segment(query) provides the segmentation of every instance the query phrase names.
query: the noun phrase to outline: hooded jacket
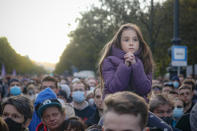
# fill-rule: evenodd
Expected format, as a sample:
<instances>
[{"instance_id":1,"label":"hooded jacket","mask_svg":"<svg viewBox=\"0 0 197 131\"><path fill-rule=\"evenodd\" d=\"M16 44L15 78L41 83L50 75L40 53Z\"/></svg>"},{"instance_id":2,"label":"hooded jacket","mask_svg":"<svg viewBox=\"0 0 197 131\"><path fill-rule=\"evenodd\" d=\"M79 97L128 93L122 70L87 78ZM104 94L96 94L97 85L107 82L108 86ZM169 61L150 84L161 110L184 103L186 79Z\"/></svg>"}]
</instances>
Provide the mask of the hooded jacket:
<instances>
[{"instance_id":1,"label":"hooded jacket","mask_svg":"<svg viewBox=\"0 0 197 131\"><path fill-rule=\"evenodd\" d=\"M45 89L39 93L35 101L34 106L34 111L33 115L32 120L29 126L29 131L35 131L37 126L41 121L41 120L38 115L37 116L36 109L35 111L37 105L42 103L47 99L57 98L56 94L55 94L51 88L47 88Z\"/></svg>"},{"instance_id":2,"label":"hooded jacket","mask_svg":"<svg viewBox=\"0 0 197 131\"><path fill-rule=\"evenodd\" d=\"M146 97L149 92L150 92L152 84L152 72L146 74L144 70L144 66L142 62L139 58L140 49L133 55L135 55L136 63L129 66L128 67L125 63L124 56L126 53L122 50L113 46L111 50L111 55L105 58L102 64L102 74L104 81L104 96L108 94L114 93L120 91L131 91L136 93L141 96Z\"/></svg>"}]
</instances>

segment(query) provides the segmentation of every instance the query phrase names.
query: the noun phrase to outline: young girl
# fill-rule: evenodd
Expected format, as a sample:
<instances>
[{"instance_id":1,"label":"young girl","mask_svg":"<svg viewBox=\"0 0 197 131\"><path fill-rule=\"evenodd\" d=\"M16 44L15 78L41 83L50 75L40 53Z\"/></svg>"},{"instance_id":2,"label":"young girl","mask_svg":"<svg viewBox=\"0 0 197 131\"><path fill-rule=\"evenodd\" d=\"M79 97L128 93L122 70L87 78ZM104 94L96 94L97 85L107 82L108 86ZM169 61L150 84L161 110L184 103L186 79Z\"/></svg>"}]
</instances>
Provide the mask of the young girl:
<instances>
[{"instance_id":1,"label":"young girl","mask_svg":"<svg viewBox=\"0 0 197 131\"><path fill-rule=\"evenodd\" d=\"M137 93L137 94L146 98L147 94L151 91L152 80L153 62L151 50L150 50L148 45L147 44L144 40L142 34L140 30L136 25L128 23L129 24L122 25L111 41L105 45L102 51L102 55L99 62L99 71L101 78L101 82L103 86L104 90L104 96L108 94L113 93L120 91L131 91Z\"/></svg>"}]
</instances>

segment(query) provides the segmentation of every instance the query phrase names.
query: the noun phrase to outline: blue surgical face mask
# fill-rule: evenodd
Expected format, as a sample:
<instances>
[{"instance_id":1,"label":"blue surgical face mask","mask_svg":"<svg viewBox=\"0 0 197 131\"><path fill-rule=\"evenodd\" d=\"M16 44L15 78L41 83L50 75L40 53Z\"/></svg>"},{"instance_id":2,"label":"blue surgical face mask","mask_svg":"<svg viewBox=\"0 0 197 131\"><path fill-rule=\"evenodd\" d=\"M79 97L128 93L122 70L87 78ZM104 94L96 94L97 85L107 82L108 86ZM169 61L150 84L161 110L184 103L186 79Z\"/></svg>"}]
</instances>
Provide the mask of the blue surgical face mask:
<instances>
[{"instance_id":1,"label":"blue surgical face mask","mask_svg":"<svg viewBox=\"0 0 197 131\"><path fill-rule=\"evenodd\" d=\"M84 101L85 99L85 93L82 91L74 91L72 94L73 101L78 102L76 103L80 103Z\"/></svg>"},{"instance_id":2,"label":"blue surgical face mask","mask_svg":"<svg viewBox=\"0 0 197 131\"><path fill-rule=\"evenodd\" d=\"M173 111L173 117L176 118L180 118L184 113L183 108L179 108L175 107Z\"/></svg>"},{"instance_id":3,"label":"blue surgical face mask","mask_svg":"<svg viewBox=\"0 0 197 131\"><path fill-rule=\"evenodd\" d=\"M15 86L10 87L10 94L16 96L21 94L22 92L20 87L15 85Z\"/></svg>"},{"instance_id":4,"label":"blue surgical face mask","mask_svg":"<svg viewBox=\"0 0 197 131\"><path fill-rule=\"evenodd\" d=\"M175 81L173 83L174 88L178 88L179 86L179 82Z\"/></svg>"},{"instance_id":5,"label":"blue surgical face mask","mask_svg":"<svg viewBox=\"0 0 197 131\"><path fill-rule=\"evenodd\" d=\"M95 87L90 87L90 91L94 91Z\"/></svg>"}]
</instances>

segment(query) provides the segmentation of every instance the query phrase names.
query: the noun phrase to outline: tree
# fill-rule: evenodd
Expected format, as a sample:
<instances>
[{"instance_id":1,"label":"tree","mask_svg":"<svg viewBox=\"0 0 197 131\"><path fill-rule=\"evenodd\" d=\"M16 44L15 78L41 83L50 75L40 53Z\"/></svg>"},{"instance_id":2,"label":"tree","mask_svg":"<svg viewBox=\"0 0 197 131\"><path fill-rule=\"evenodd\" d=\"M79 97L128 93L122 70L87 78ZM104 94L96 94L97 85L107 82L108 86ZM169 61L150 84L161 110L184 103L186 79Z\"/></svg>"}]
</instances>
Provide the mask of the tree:
<instances>
[{"instance_id":1,"label":"tree","mask_svg":"<svg viewBox=\"0 0 197 131\"><path fill-rule=\"evenodd\" d=\"M88 69L92 70L96 70L96 66L98 59L100 50L103 48L104 44L106 44L112 37L121 24L125 23L126 22L134 21L136 20L136 16L138 9L137 7L139 6L136 0L132 2L128 0L123 1L109 0L101 0L101 4L102 3L101 7L94 7L89 11L82 13L82 18L78 19L79 23L77 29L70 33L71 41L67 47L64 51L60 59L59 63L57 63L55 71L57 73L63 73L65 69L66 70L70 70L73 65L79 69L79 70ZM133 5L136 4L135 6Z\"/></svg>"},{"instance_id":2,"label":"tree","mask_svg":"<svg viewBox=\"0 0 197 131\"><path fill-rule=\"evenodd\" d=\"M166 73L166 68L170 62L170 57L167 50L172 46L173 28L173 0L167 0L162 3L154 3L154 9L152 9L149 2L145 3L143 8L140 4L139 0L100 0L101 6L97 7L93 6L91 10L86 12L82 13L82 17L78 19L78 25L77 29L70 33L71 41L67 47L64 51L59 62L56 67L55 72L57 73L61 73L65 70L70 70L71 72L71 67L74 66L80 70L87 69L96 70L96 65L99 55L99 53L103 46L109 41L120 26L125 23L132 23L136 24L141 28L143 35L150 46L152 50L156 65L155 75L161 75ZM197 30L197 18L195 17L197 14L197 0L180 0L180 37L182 40L182 44L187 44L189 51L188 53L189 63L192 64L196 63L197 61L195 53L197 49L197 46L195 46L196 39L195 35ZM152 23L150 22L152 19Z\"/></svg>"},{"instance_id":3,"label":"tree","mask_svg":"<svg viewBox=\"0 0 197 131\"><path fill-rule=\"evenodd\" d=\"M15 69L17 73L24 74L30 74L41 73L45 73L46 71L41 67L34 64L28 57L22 56L21 55L16 53L16 52L10 45L5 37L1 37L0 40L0 65L1 67L3 63L4 64L6 68L6 72L11 73Z\"/></svg>"}]
</instances>

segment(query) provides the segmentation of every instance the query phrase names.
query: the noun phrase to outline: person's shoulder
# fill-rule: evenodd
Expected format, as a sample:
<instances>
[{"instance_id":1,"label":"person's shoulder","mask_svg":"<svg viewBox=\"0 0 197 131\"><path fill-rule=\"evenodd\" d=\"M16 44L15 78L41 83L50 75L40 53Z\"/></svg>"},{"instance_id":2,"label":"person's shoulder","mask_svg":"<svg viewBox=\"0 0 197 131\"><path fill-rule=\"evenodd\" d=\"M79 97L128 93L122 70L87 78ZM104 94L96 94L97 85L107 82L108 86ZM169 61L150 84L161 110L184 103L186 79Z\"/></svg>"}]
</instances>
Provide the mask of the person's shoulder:
<instances>
[{"instance_id":1,"label":"person's shoulder","mask_svg":"<svg viewBox=\"0 0 197 131\"><path fill-rule=\"evenodd\" d=\"M86 110L90 111L91 112L95 112L95 108L91 107L93 106L88 105L86 108Z\"/></svg>"},{"instance_id":2,"label":"person's shoulder","mask_svg":"<svg viewBox=\"0 0 197 131\"><path fill-rule=\"evenodd\" d=\"M190 113L190 125L192 130L197 130L197 126L196 122L197 118L197 102L193 107Z\"/></svg>"},{"instance_id":3,"label":"person's shoulder","mask_svg":"<svg viewBox=\"0 0 197 131\"><path fill-rule=\"evenodd\" d=\"M185 114L180 118L175 127L179 129L186 130L190 130L190 123L189 119L190 117L190 113L186 113L188 114Z\"/></svg>"}]
</instances>

